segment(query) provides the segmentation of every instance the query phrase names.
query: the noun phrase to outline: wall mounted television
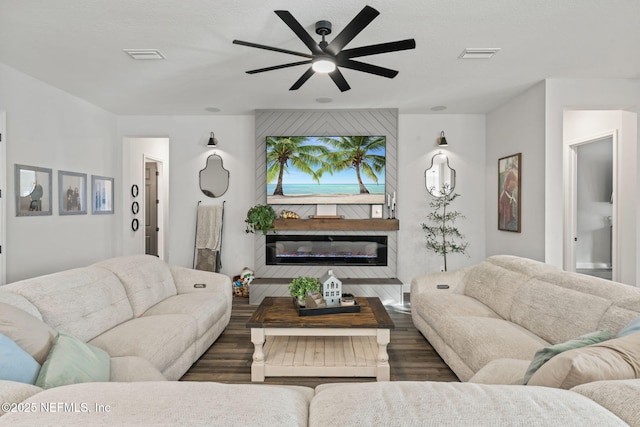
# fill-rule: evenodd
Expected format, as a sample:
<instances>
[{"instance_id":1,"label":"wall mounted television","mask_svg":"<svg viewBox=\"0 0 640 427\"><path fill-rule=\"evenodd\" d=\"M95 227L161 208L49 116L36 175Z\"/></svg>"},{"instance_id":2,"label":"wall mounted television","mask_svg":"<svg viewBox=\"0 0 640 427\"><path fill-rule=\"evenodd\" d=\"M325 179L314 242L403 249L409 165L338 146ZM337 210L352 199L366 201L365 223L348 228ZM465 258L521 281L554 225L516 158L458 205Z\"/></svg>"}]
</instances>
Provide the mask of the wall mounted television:
<instances>
[{"instance_id":1,"label":"wall mounted television","mask_svg":"<svg viewBox=\"0 0 640 427\"><path fill-rule=\"evenodd\" d=\"M267 204L385 204L386 136L266 136Z\"/></svg>"}]
</instances>

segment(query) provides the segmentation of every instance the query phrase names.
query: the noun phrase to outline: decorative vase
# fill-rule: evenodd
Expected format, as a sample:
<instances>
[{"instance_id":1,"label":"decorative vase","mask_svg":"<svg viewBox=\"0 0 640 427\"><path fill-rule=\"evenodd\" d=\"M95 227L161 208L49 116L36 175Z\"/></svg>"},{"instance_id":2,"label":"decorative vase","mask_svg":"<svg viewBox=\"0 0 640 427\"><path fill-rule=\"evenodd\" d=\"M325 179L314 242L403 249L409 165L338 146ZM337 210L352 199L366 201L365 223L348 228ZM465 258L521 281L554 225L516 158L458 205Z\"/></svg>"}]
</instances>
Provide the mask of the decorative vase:
<instances>
[{"instance_id":1,"label":"decorative vase","mask_svg":"<svg viewBox=\"0 0 640 427\"><path fill-rule=\"evenodd\" d=\"M305 307L306 305L306 298L303 296L298 296L297 299L298 305L301 307Z\"/></svg>"}]
</instances>

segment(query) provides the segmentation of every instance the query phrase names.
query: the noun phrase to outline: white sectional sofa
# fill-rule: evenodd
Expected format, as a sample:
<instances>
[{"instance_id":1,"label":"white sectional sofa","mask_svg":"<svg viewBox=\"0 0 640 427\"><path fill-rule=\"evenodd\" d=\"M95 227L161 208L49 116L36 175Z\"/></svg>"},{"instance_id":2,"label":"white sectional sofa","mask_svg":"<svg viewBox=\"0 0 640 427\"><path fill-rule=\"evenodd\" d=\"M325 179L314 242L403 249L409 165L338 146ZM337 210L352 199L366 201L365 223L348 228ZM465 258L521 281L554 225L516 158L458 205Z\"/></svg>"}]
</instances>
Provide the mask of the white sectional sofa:
<instances>
[{"instance_id":1,"label":"white sectional sofa","mask_svg":"<svg viewBox=\"0 0 640 427\"><path fill-rule=\"evenodd\" d=\"M0 426L20 427L45 426L268 426L334 427L355 426L492 426L524 426L575 427L640 426L640 415L636 408L640 396L640 381L629 382L617 381L586 384L572 391L543 387L473 384L469 383L395 382L324 384L315 388L258 384L221 384L209 382L183 382L85 383L40 390L23 390L22 400L11 405L8 412L0 417ZM0 398L3 398L3 384L0 380Z\"/></svg>"},{"instance_id":2,"label":"white sectional sofa","mask_svg":"<svg viewBox=\"0 0 640 427\"><path fill-rule=\"evenodd\" d=\"M411 282L412 319L416 326L461 380L497 384L521 384L534 354L541 348L565 342L595 331L608 330L613 337L627 324L640 316L640 289L630 286L581 274L565 272L541 262L513 256L500 255L490 257L480 263L461 270L416 277Z\"/></svg>"},{"instance_id":3,"label":"white sectional sofa","mask_svg":"<svg viewBox=\"0 0 640 427\"><path fill-rule=\"evenodd\" d=\"M111 381L87 382L44 388L21 382L0 380L0 426L98 426L102 425L173 426L347 426L358 425L485 426L508 425L547 426L640 426L640 380L597 381L564 390L551 387L415 381L323 384L315 388L258 384L222 384L209 382L165 381L179 378L195 359L215 340L229 320L231 305L231 286L228 277L169 266L152 257L136 256L113 259L84 268L14 283L0 288L0 328L7 332L7 323L12 321L6 306L32 318L8 330L41 361L46 356L42 350L29 345L33 338L20 341L20 328L30 329L30 323L49 324L43 335L64 331L107 351L111 357ZM521 375L524 361L506 343L517 342L502 340L506 326L497 326L508 298L519 301L518 292L508 289L521 287L538 274L559 274L552 269L524 260L500 257L486 261L475 276L469 273L472 269L416 280L412 303L415 315L427 316L418 318L417 325L434 323L428 334L443 334L436 347L459 375L466 378L482 371L482 360L501 362L486 373L495 380ZM622 287L619 293L593 288L591 284L579 286L613 302L605 306L598 305L598 321L572 318L578 309L570 303L562 320L572 322L567 336L582 330L577 324L617 327L633 316L639 300ZM447 324L463 328L464 322L456 323L455 317L469 315L469 311L479 319L466 325L487 339L493 335L481 327L495 328L494 343L502 343L492 351L470 347L472 334L460 334L468 344L466 350L454 353L457 344ZM485 284L476 290L482 299L488 297L496 310L490 315L461 291L484 279ZM548 342L517 325L525 343L532 341L531 349ZM541 298L529 291L529 309L519 311L523 323ZM431 289L445 282L452 287L448 290ZM444 301L440 304L422 303L422 299ZM490 289L505 295L489 298ZM415 311L429 308L429 316ZM541 322L550 328L555 322ZM572 282L559 277L558 283ZM192 287L203 282L206 288Z\"/></svg>"},{"instance_id":4,"label":"white sectional sofa","mask_svg":"<svg viewBox=\"0 0 640 427\"><path fill-rule=\"evenodd\" d=\"M219 336L229 322L231 313L231 281L226 275L171 266L156 257L144 255L135 255L111 259L89 266L24 280L0 287L0 301L23 310L41 320L52 329L52 341L60 330L107 352L111 357L111 381L178 380Z\"/></svg>"}]
</instances>

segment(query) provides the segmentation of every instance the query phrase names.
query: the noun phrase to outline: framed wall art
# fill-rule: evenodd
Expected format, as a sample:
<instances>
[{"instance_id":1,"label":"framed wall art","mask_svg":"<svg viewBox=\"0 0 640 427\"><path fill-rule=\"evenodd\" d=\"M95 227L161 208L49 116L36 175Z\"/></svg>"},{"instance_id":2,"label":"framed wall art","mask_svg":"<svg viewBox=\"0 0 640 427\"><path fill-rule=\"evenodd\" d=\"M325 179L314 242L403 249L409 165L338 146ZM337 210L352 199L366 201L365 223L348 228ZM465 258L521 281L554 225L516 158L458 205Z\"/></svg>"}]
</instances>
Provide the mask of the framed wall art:
<instances>
[{"instance_id":1,"label":"framed wall art","mask_svg":"<svg viewBox=\"0 0 640 427\"><path fill-rule=\"evenodd\" d=\"M520 152L506 157L500 158L498 162L498 230L514 232L521 232L521 188L522 156Z\"/></svg>"},{"instance_id":2,"label":"framed wall art","mask_svg":"<svg viewBox=\"0 0 640 427\"><path fill-rule=\"evenodd\" d=\"M16 216L37 216L52 215L52 169L15 164L15 176L14 180L15 184L16 204Z\"/></svg>"},{"instance_id":3,"label":"framed wall art","mask_svg":"<svg viewBox=\"0 0 640 427\"><path fill-rule=\"evenodd\" d=\"M92 175L91 197L92 201L92 214L114 214L114 178Z\"/></svg>"},{"instance_id":4,"label":"framed wall art","mask_svg":"<svg viewBox=\"0 0 640 427\"><path fill-rule=\"evenodd\" d=\"M58 171L58 187L59 193L58 197L59 203L59 215L80 215L87 214L87 203L86 199L87 191L87 174L65 171Z\"/></svg>"}]
</instances>

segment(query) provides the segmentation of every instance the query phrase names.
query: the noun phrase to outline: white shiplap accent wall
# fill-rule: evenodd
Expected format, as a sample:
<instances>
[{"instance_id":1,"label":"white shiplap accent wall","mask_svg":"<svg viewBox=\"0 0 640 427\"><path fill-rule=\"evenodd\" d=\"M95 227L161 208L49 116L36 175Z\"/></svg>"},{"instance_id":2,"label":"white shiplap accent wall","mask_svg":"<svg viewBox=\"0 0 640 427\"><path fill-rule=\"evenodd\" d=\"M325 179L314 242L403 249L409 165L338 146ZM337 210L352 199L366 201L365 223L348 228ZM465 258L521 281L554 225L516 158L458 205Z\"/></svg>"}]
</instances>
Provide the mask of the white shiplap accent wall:
<instances>
[{"instance_id":1,"label":"white shiplap accent wall","mask_svg":"<svg viewBox=\"0 0 640 427\"><path fill-rule=\"evenodd\" d=\"M266 136L341 136L364 135L384 135L386 139L386 193L393 193L397 187L397 144L398 114L397 109L367 109L363 110L257 110L255 124L256 193L255 198L256 204L266 204ZM384 267L342 266L332 268L338 277L349 278L397 278L397 232L385 232L363 231L351 232L341 231L278 231L283 234L323 234L346 235L388 235L388 265ZM265 238L257 233L255 241L255 261L256 277L272 277L321 276L329 268L324 266L265 266ZM349 219L361 219L370 217L370 205L337 205L337 213ZM278 214L283 210L292 210L304 218L316 214L316 205L273 205L274 209Z\"/></svg>"}]
</instances>

